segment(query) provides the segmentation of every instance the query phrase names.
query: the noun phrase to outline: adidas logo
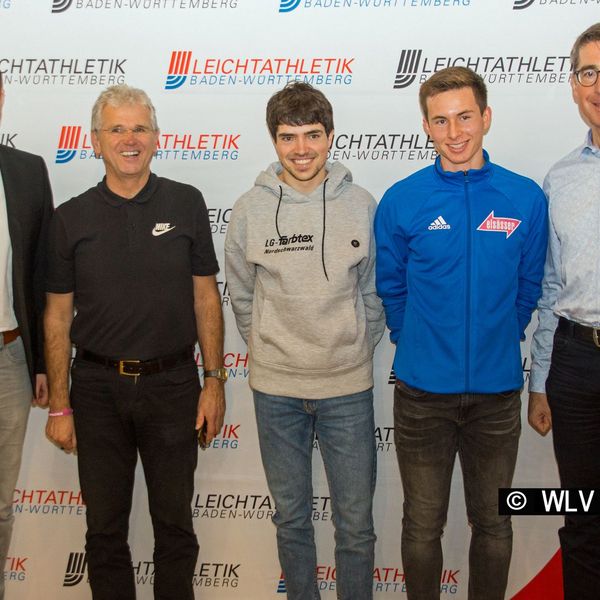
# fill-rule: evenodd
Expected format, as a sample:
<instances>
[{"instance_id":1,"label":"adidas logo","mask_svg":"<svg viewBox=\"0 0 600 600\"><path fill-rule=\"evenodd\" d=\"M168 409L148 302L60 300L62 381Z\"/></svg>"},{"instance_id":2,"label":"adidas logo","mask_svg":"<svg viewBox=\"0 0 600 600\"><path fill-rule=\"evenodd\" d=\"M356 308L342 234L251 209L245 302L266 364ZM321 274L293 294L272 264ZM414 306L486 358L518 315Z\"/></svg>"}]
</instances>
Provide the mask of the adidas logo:
<instances>
[{"instance_id":1,"label":"adidas logo","mask_svg":"<svg viewBox=\"0 0 600 600\"><path fill-rule=\"evenodd\" d=\"M428 230L440 230L442 229L447 230L451 229L451 227L444 219L440 214L430 225L429 224Z\"/></svg>"}]
</instances>

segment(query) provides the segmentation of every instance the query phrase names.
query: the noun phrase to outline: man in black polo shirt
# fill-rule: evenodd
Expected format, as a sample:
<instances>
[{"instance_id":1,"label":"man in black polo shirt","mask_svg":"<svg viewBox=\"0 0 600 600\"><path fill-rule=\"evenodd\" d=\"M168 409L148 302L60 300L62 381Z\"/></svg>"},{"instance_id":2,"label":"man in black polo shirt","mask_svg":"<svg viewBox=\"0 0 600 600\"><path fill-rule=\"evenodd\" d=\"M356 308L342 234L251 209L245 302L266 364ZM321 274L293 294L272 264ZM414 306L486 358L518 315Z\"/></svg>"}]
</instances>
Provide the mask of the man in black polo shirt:
<instances>
[{"instance_id":1,"label":"man in black polo shirt","mask_svg":"<svg viewBox=\"0 0 600 600\"><path fill-rule=\"evenodd\" d=\"M199 547L192 526L191 504L197 455L196 430L205 431L207 444L219 433L224 417L223 321L215 274L218 270L206 207L199 190L152 174L149 165L157 145L158 129L154 107L144 91L122 85L109 88L100 95L92 111L92 138L95 154L103 159L107 175L98 185L60 206L51 224L45 325L50 407L47 436L69 453L77 447L80 483L87 510L86 548L90 583L95 600L134 600L135 583L127 537L136 462L139 451L144 470L154 533L155 599L193 600L192 580ZM198 339L205 368L205 385L201 391L192 349ZM71 371L72 385L69 399L68 380L72 341L78 350Z\"/></svg>"}]
</instances>

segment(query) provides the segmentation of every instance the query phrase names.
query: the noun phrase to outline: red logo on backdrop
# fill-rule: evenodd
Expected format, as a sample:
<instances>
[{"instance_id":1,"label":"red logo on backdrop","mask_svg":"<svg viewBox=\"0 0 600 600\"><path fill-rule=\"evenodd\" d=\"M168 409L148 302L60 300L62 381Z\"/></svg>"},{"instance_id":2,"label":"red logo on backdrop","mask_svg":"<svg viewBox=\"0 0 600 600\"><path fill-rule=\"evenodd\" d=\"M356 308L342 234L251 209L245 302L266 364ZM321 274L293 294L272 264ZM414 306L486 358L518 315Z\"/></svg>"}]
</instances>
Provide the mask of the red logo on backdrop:
<instances>
[{"instance_id":1,"label":"red logo on backdrop","mask_svg":"<svg viewBox=\"0 0 600 600\"><path fill-rule=\"evenodd\" d=\"M275 56L269 57L211 57L195 56L191 50L172 51L165 86L165 90L176 90L185 84L194 85L282 85L294 80L300 80L316 84L350 84L352 80L354 57L302 57L298 56L286 57Z\"/></svg>"},{"instance_id":2,"label":"red logo on backdrop","mask_svg":"<svg viewBox=\"0 0 600 600\"><path fill-rule=\"evenodd\" d=\"M485 231L506 233L506 238L509 238L520 225L521 221L517 219L506 217L495 217L493 209L492 211L477 228L478 231Z\"/></svg>"},{"instance_id":3,"label":"red logo on backdrop","mask_svg":"<svg viewBox=\"0 0 600 600\"><path fill-rule=\"evenodd\" d=\"M78 154L80 158L88 158L95 157L92 146L89 134L84 131L81 125L68 125L61 128L55 162L57 164L64 164L74 159Z\"/></svg>"}]
</instances>

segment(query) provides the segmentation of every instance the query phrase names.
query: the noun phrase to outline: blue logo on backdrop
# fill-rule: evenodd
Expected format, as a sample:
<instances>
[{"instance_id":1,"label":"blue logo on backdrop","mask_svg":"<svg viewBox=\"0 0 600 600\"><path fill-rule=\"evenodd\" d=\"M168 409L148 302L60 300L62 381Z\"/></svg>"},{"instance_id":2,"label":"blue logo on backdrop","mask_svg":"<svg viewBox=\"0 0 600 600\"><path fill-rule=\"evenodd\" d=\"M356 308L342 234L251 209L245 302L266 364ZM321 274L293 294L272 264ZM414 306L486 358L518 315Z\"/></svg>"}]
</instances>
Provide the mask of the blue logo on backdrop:
<instances>
[{"instance_id":1,"label":"blue logo on backdrop","mask_svg":"<svg viewBox=\"0 0 600 600\"><path fill-rule=\"evenodd\" d=\"M433 8L456 7L469 7L471 4L471 0L280 0L279 5L279 13L288 13L293 11L299 7L305 8L324 9L367 9L400 8ZM520 3L523 0L515 0Z\"/></svg>"},{"instance_id":2,"label":"blue logo on backdrop","mask_svg":"<svg viewBox=\"0 0 600 600\"><path fill-rule=\"evenodd\" d=\"M300 4L301 0L281 0L280 5L279 12L282 13L290 12L296 9Z\"/></svg>"}]
</instances>

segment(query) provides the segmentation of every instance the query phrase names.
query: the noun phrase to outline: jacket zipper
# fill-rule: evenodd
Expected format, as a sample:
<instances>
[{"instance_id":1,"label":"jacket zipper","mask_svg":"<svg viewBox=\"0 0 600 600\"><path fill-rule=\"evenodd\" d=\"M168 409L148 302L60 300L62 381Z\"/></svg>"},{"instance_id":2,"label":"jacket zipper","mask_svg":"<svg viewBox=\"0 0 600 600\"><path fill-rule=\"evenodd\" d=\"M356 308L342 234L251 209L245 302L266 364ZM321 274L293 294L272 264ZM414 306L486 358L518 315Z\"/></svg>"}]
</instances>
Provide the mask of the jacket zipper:
<instances>
[{"instance_id":1,"label":"jacket zipper","mask_svg":"<svg viewBox=\"0 0 600 600\"><path fill-rule=\"evenodd\" d=\"M465 196L466 218L466 277L466 298L465 333L465 392L469 392L470 388L470 342L471 298L471 260L472 256L471 251L471 211L469 189L469 178L468 171L464 171L464 184Z\"/></svg>"}]
</instances>

